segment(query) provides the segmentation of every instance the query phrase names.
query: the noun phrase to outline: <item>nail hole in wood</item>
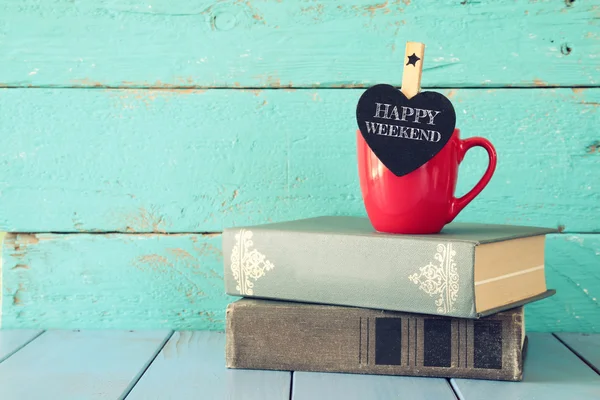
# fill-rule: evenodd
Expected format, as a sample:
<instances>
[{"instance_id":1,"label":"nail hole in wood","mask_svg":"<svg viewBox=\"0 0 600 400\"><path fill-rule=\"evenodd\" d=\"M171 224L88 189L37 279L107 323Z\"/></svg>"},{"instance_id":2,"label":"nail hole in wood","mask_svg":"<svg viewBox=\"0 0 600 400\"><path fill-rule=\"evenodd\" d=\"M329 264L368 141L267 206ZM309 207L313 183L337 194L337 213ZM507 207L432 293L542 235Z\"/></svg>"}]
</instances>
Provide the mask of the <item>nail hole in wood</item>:
<instances>
[{"instance_id":1,"label":"nail hole in wood","mask_svg":"<svg viewBox=\"0 0 600 400\"><path fill-rule=\"evenodd\" d=\"M572 49L568 44L564 43L561 46L561 53L565 55L569 55L571 53Z\"/></svg>"},{"instance_id":2,"label":"nail hole in wood","mask_svg":"<svg viewBox=\"0 0 600 400\"><path fill-rule=\"evenodd\" d=\"M571 7L575 1L576 0L565 0L565 3L567 7Z\"/></svg>"}]
</instances>

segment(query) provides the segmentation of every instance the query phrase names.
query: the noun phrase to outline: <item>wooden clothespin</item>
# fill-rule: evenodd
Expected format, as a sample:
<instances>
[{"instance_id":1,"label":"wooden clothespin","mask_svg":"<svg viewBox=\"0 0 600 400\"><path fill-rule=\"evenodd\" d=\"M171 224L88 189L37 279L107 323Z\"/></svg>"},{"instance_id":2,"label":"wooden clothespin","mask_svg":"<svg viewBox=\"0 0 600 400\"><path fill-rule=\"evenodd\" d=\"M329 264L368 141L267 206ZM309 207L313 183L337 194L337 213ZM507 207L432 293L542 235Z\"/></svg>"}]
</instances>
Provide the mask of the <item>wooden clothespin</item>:
<instances>
[{"instance_id":1,"label":"wooden clothespin","mask_svg":"<svg viewBox=\"0 0 600 400\"><path fill-rule=\"evenodd\" d=\"M402 81L401 92L409 99L419 93L421 80L425 46L423 43L415 42L408 42L406 43Z\"/></svg>"}]
</instances>

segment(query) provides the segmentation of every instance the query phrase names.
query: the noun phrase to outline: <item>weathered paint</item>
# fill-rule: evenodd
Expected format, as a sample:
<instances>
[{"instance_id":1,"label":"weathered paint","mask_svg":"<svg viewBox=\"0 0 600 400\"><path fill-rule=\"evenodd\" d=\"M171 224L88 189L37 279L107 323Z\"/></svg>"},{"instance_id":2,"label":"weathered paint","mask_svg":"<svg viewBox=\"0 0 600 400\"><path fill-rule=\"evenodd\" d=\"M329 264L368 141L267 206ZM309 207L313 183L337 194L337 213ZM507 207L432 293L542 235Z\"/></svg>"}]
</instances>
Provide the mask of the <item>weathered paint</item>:
<instances>
[{"instance_id":1,"label":"weathered paint","mask_svg":"<svg viewBox=\"0 0 600 400\"><path fill-rule=\"evenodd\" d=\"M200 329L215 330L224 329L225 306L236 298L224 294L223 269L228 266L220 251L221 235L110 234L26 235L8 234L4 250L4 326L8 328L85 329L103 328L124 329L146 329L165 328L177 330ZM600 296L600 234L557 234L548 236L546 247L547 282L549 287L557 290L557 295L526 307L527 330L552 332L561 331L600 332L600 314L597 300Z\"/></svg>"},{"instance_id":2,"label":"weathered paint","mask_svg":"<svg viewBox=\"0 0 600 400\"><path fill-rule=\"evenodd\" d=\"M0 129L0 230L15 232L214 232L233 225L259 223L330 214L365 215L356 172L355 105L363 90L209 90L205 91L68 89L0 89L0 108L4 116ZM600 139L598 131L600 89L507 89L489 90L453 89L442 91L453 99L458 115L458 126L463 137L479 135L490 139L498 151L498 167L490 184L459 216L457 220L561 227L566 232L600 232L596 210L600 201L600 186L597 179L600 153L589 149ZM460 168L457 194L462 194L478 180L485 168L486 158L482 149L470 151Z\"/></svg>"},{"instance_id":3,"label":"weathered paint","mask_svg":"<svg viewBox=\"0 0 600 400\"><path fill-rule=\"evenodd\" d=\"M526 323L528 329L533 327L537 330L549 332L600 332L600 234L558 234L548 236L546 243L546 257L547 282L548 286L557 289L557 293L552 297L526 307Z\"/></svg>"},{"instance_id":4,"label":"weathered paint","mask_svg":"<svg viewBox=\"0 0 600 400\"><path fill-rule=\"evenodd\" d=\"M44 234L9 234L5 241L4 252L3 307L3 328L35 326L47 329L62 328L92 329L97 328L145 329L152 328L211 329L222 328L224 321L224 307L232 298L224 294L222 258L220 247L220 235L148 235L126 234L109 235L81 234L62 235Z\"/></svg>"},{"instance_id":5,"label":"weathered paint","mask_svg":"<svg viewBox=\"0 0 600 400\"><path fill-rule=\"evenodd\" d=\"M443 0L432 2L389 0L356 0L337 2L205 0L185 1L155 0L143 3L133 0L90 2L23 0L0 3L0 82L5 86L12 86L155 87L349 87L384 82L400 84L405 41L420 41L427 44L423 86L508 86L599 85L600 36L598 32L600 11L597 0L562 1L558 0L476 1Z\"/></svg>"},{"instance_id":6,"label":"weathered paint","mask_svg":"<svg viewBox=\"0 0 600 400\"><path fill-rule=\"evenodd\" d=\"M362 90L339 90L385 82L400 85L404 42L414 40L427 43L423 87L444 87L457 108L463 136L482 135L492 140L499 153L499 167L488 188L460 215L457 220L551 226L565 232L598 232L600 141L598 133L600 89L585 89L578 86L599 87L600 7L595 0L487 2L444 0L436 2L352 0L343 4L230 0L178 2L158 0L146 5L132 0L88 2L26 0L0 3L0 87L19 87L0 91L0 229L15 232L212 232L231 226L331 214L364 215L356 174L354 106ZM218 237L195 235L52 235L14 234L3 250L7 258L0 274L0 314L5 311L5 327L162 327L209 329L222 328L224 305ZM598 331L598 235L550 236L548 282L559 291L555 297L528 307L528 328ZM460 172L458 193L464 193L479 177L486 161L482 150L468 154ZM532 90L487 90L491 87L528 87ZM77 87L85 90L34 89L30 87ZM198 243L210 243L209 255L197 249ZM224 87L244 90L204 90Z\"/></svg>"}]
</instances>

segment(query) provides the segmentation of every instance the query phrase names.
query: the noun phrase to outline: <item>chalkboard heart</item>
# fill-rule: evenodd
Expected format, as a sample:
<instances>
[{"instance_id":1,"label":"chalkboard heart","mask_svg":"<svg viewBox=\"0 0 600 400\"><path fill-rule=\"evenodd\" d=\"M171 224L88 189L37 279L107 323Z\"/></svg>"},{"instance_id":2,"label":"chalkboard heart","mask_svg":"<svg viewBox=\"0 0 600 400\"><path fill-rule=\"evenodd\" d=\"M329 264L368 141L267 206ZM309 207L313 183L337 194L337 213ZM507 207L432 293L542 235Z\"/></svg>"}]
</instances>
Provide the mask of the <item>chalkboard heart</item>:
<instances>
[{"instance_id":1,"label":"chalkboard heart","mask_svg":"<svg viewBox=\"0 0 600 400\"><path fill-rule=\"evenodd\" d=\"M419 168L437 154L448 142L455 128L456 116L453 106L449 99L437 92L421 92L409 99L399 90L390 85L384 84L379 84L370 88L363 93L358 102L356 112L358 125L364 139L372 151L387 168L397 176L403 176Z\"/></svg>"}]
</instances>

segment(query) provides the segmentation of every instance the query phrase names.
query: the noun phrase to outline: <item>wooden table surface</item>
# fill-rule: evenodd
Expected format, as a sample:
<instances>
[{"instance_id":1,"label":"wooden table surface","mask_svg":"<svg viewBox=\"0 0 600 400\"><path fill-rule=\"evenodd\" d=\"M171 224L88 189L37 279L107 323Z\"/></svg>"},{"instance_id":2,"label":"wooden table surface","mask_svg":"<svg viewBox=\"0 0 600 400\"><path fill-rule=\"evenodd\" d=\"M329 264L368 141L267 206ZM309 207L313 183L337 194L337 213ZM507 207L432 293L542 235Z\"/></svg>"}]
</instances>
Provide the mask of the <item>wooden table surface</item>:
<instances>
[{"instance_id":1,"label":"wooden table surface","mask_svg":"<svg viewBox=\"0 0 600 400\"><path fill-rule=\"evenodd\" d=\"M23 399L232 399L267 400L292 399L296 400L343 399L482 399L600 399L600 334L558 333L529 333L530 343L522 382L500 382L480 380L448 379L282 371L236 370L226 369L224 362L225 335L221 332L207 331L121 331L117 330L89 331L50 331L0 330L0 400Z\"/></svg>"}]
</instances>

